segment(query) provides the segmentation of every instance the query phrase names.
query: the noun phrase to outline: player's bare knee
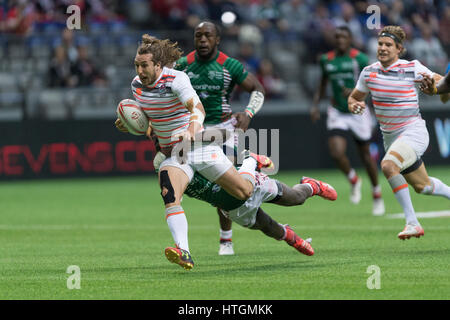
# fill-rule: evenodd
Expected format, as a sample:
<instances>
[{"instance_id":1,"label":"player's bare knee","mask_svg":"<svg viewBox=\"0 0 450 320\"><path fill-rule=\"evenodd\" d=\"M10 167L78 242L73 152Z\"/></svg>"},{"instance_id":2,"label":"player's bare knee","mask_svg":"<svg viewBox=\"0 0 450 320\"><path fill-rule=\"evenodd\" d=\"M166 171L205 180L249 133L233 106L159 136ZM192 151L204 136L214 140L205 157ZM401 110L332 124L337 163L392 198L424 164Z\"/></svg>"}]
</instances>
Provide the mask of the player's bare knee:
<instances>
[{"instance_id":1,"label":"player's bare knee","mask_svg":"<svg viewBox=\"0 0 450 320\"><path fill-rule=\"evenodd\" d=\"M252 194L253 189L245 188L243 189L238 190L238 193L237 198L240 200L245 200L249 199Z\"/></svg>"},{"instance_id":2,"label":"player's bare knee","mask_svg":"<svg viewBox=\"0 0 450 320\"><path fill-rule=\"evenodd\" d=\"M174 189L171 183L167 170L162 170L160 173L160 181L161 195L166 206L172 204L177 204Z\"/></svg>"},{"instance_id":3,"label":"player's bare knee","mask_svg":"<svg viewBox=\"0 0 450 320\"><path fill-rule=\"evenodd\" d=\"M384 174L387 177L385 178L389 178L399 173L400 171L399 169L393 161L389 160L383 160L381 163L381 169Z\"/></svg>"}]
</instances>

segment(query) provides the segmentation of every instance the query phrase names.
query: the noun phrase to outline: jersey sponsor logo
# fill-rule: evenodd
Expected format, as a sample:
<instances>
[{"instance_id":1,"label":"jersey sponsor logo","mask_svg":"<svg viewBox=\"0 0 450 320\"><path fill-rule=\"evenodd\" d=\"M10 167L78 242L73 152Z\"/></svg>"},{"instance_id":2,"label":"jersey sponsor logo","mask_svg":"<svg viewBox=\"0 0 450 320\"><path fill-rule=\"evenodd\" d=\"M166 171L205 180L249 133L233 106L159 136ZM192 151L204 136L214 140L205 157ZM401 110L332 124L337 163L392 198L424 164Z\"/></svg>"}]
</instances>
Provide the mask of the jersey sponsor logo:
<instances>
[{"instance_id":1,"label":"jersey sponsor logo","mask_svg":"<svg viewBox=\"0 0 450 320\"><path fill-rule=\"evenodd\" d=\"M215 71L212 70L208 71L208 78L212 80L214 79L221 80L222 78L222 72L218 71Z\"/></svg>"},{"instance_id":2,"label":"jersey sponsor logo","mask_svg":"<svg viewBox=\"0 0 450 320\"><path fill-rule=\"evenodd\" d=\"M327 72L331 73L339 71L341 73L349 73L349 72L353 73L354 69L353 63L351 62L341 62L338 67L335 64L329 63L326 64L326 68Z\"/></svg>"},{"instance_id":3,"label":"jersey sponsor logo","mask_svg":"<svg viewBox=\"0 0 450 320\"><path fill-rule=\"evenodd\" d=\"M193 85L193 87L196 91L201 90L208 90L212 91L221 90L221 86L217 85L211 85L203 84L201 85Z\"/></svg>"},{"instance_id":4,"label":"jersey sponsor logo","mask_svg":"<svg viewBox=\"0 0 450 320\"><path fill-rule=\"evenodd\" d=\"M376 78L377 77L377 73L375 72L371 72L369 76L371 78Z\"/></svg>"},{"instance_id":5,"label":"jersey sponsor logo","mask_svg":"<svg viewBox=\"0 0 450 320\"><path fill-rule=\"evenodd\" d=\"M167 93L167 89L165 84L164 83L160 85L158 89L158 94L159 92L160 97L164 97Z\"/></svg>"},{"instance_id":6,"label":"jersey sponsor logo","mask_svg":"<svg viewBox=\"0 0 450 320\"><path fill-rule=\"evenodd\" d=\"M332 72L337 70L337 67L335 65L328 63L330 64L326 64L326 69L328 72Z\"/></svg>"},{"instance_id":7,"label":"jersey sponsor logo","mask_svg":"<svg viewBox=\"0 0 450 320\"><path fill-rule=\"evenodd\" d=\"M197 79L201 76L198 74L196 74L191 71L187 73L188 77L191 79Z\"/></svg>"},{"instance_id":8,"label":"jersey sponsor logo","mask_svg":"<svg viewBox=\"0 0 450 320\"><path fill-rule=\"evenodd\" d=\"M137 96L138 95L142 95L142 88L137 88L136 91Z\"/></svg>"},{"instance_id":9,"label":"jersey sponsor logo","mask_svg":"<svg viewBox=\"0 0 450 320\"><path fill-rule=\"evenodd\" d=\"M219 185L215 184L214 186L213 184L212 191L212 192L216 193L220 191L221 189L221 187Z\"/></svg>"}]
</instances>

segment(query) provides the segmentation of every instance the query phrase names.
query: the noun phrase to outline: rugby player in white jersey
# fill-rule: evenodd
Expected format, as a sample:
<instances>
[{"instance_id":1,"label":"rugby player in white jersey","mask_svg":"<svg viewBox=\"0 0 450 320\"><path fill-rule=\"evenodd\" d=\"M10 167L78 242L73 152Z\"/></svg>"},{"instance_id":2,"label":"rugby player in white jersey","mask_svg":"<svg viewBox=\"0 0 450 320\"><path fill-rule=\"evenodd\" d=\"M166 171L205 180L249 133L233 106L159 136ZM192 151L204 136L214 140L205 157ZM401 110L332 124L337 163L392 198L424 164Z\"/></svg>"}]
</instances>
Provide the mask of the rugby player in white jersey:
<instances>
[{"instance_id":1,"label":"rugby player in white jersey","mask_svg":"<svg viewBox=\"0 0 450 320\"><path fill-rule=\"evenodd\" d=\"M356 114L361 114L365 108L364 100L369 92L371 93L376 117L379 123L383 136L386 154L381 163L381 168L405 214L406 226L397 236L401 239L424 236L424 231L415 214L407 184L412 186L416 192L421 194L442 196L450 199L450 187L435 177L429 177L421 157L428 147L429 137L425 122L421 117L419 108L418 91L415 86L422 72L438 81L443 77L432 72L417 60L409 61L398 59L404 50L403 43L406 35L400 26L386 26L380 32L378 36L377 62L365 67L361 73L355 88L349 97L348 102L349 110Z\"/></svg>"},{"instance_id":2,"label":"rugby player in white jersey","mask_svg":"<svg viewBox=\"0 0 450 320\"><path fill-rule=\"evenodd\" d=\"M195 143L191 144L194 139L195 134L202 130L205 113L201 102L185 73L167 67L181 57L182 51L173 43L168 40L161 40L145 34L137 50L134 62L137 75L133 80L131 86L134 97L151 122L151 127L157 137L162 152L167 158L162 162L158 173L162 196L165 206L166 219L176 245L165 249L165 253L168 260L181 266L187 270L192 269L194 265L189 249L188 240L188 224L181 202L182 196L195 171L197 171L210 181L218 184L228 193L237 199L246 200L252 195L255 183L255 170L258 165L256 158L249 157L243 161L243 165L238 172L219 146ZM115 126L122 131L127 130L118 118ZM265 156L265 164L272 165L271 161Z\"/></svg>"}]
</instances>

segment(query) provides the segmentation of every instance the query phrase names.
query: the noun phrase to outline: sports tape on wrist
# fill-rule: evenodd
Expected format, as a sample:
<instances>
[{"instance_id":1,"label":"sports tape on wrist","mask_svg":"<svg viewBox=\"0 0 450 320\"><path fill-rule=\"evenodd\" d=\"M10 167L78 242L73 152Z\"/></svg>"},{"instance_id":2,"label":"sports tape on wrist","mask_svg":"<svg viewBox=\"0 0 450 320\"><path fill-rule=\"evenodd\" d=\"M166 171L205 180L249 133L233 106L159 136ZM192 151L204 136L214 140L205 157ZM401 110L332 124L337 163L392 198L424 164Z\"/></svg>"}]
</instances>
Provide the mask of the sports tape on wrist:
<instances>
[{"instance_id":1,"label":"sports tape on wrist","mask_svg":"<svg viewBox=\"0 0 450 320\"><path fill-rule=\"evenodd\" d=\"M264 102L264 95L262 92L256 91L252 91L250 97L249 103L245 110L246 113L251 117L253 117L261 108Z\"/></svg>"}]
</instances>

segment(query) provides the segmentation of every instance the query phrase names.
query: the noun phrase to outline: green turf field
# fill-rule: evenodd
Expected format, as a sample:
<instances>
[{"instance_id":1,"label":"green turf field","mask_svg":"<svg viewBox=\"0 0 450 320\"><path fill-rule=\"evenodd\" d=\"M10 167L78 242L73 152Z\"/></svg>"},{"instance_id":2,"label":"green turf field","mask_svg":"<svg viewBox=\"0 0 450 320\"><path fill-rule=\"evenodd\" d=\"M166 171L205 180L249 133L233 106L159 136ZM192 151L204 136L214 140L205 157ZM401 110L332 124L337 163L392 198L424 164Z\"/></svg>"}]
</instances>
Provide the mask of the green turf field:
<instances>
[{"instance_id":1,"label":"green turf field","mask_svg":"<svg viewBox=\"0 0 450 320\"><path fill-rule=\"evenodd\" d=\"M363 200L358 206L349 203L349 187L343 176L335 170L325 171L284 172L276 177L291 186L304 174L329 181L337 189L339 196L337 202L329 202L320 198L312 198L303 206L286 208L268 204L262 207L279 223L289 223L303 238L312 237L316 254L311 257L302 255L284 243L268 238L261 233L234 225L235 256L218 256L218 217L213 207L186 197L182 203L188 217L191 252L196 264L193 270L189 272L167 261L163 253L166 246L172 246L173 242L165 218L156 178L140 177L7 182L0 182L0 299L450 299L450 218L436 218L420 219L425 231L424 238L401 241L396 236L404 227L404 220L372 216L369 181L365 173L359 170L363 178ZM450 203L447 199L418 195L411 193L416 211L450 210ZM78 265L81 271L81 289L67 290L67 267L71 265ZM385 180L380 176L388 214L402 212ZM377 265L381 271L381 289L369 290L366 285L369 275L366 271L370 265ZM428 169L430 174L450 184L450 168L437 168Z\"/></svg>"}]
</instances>

